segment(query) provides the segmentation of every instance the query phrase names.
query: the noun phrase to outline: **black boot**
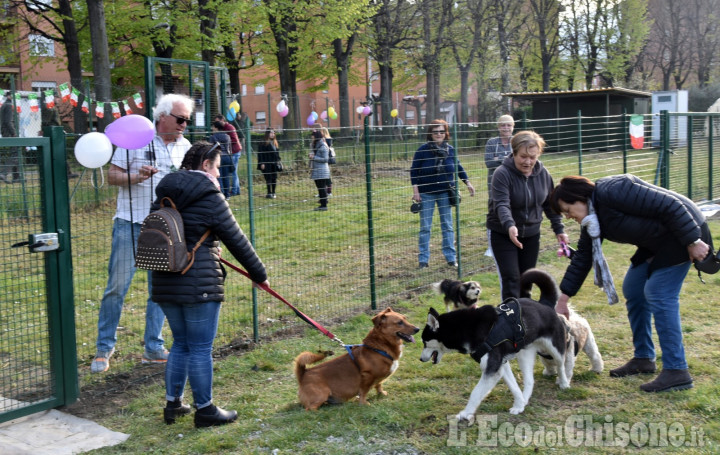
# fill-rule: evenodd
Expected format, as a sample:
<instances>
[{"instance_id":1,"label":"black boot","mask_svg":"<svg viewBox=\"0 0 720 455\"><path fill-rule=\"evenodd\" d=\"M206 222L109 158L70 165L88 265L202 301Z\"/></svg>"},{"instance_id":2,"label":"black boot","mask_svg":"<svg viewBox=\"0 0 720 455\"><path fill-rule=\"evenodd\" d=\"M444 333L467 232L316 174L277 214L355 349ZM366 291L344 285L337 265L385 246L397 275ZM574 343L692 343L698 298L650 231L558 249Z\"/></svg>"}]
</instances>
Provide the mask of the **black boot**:
<instances>
[{"instance_id":1,"label":"black boot","mask_svg":"<svg viewBox=\"0 0 720 455\"><path fill-rule=\"evenodd\" d=\"M164 411L164 419L166 424L171 424L175 423L176 418L189 414L191 411L191 406L184 404L179 400L173 401L167 401L167 404L163 411Z\"/></svg>"},{"instance_id":2,"label":"black boot","mask_svg":"<svg viewBox=\"0 0 720 455\"><path fill-rule=\"evenodd\" d=\"M196 428L216 426L227 424L233 422L237 419L237 412L233 410L227 411L220 408L212 404L211 405L197 410L194 417L194 421Z\"/></svg>"},{"instance_id":3,"label":"black boot","mask_svg":"<svg viewBox=\"0 0 720 455\"><path fill-rule=\"evenodd\" d=\"M689 389L693 387L693 381L687 369L663 369L654 381L641 385L640 389L646 392L653 392L676 391Z\"/></svg>"},{"instance_id":4,"label":"black boot","mask_svg":"<svg viewBox=\"0 0 720 455\"><path fill-rule=\"evenodd\" d=\"M633 375L649 373L654 373L656 370L655 360L643 358L634 358L624 365L610 371L610 377L623 377Z\"/></svg>"}]
</instances>

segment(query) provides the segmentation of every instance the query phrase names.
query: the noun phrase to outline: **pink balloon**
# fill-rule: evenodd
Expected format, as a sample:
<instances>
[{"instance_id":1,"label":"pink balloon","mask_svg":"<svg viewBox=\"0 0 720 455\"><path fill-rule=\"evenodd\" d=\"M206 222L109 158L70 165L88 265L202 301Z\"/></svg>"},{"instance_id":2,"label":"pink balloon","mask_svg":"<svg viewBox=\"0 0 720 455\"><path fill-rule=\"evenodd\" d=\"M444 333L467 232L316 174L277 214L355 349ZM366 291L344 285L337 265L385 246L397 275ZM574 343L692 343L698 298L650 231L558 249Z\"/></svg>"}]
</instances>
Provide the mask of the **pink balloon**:
<instances>
[{"instance_id":1,"label":"pink balloon","mask_svg":"<svg viewBox=\"0 0 720 455\"><path fill-rule=\"evenodd\" d=\"M143 115L131 114L119 118L108 125L104 132L114 145L128 149L139 149L148 145L153 139L155 135L155 131L153 123Z\"/></svg>"},{"instance_id":2,"label":"pink balloon","mask_svg":"<svg viewBox=\"0 0 720 455\"><path fill-rule=\"evenodd\" d=\"M371 114L372 113L372 109L368 106L365 106L363 109L362 113L366 116Z\"/></svg>"},{"instance_id":3,"label":"pink balloon","mask_svg":"<svg viewBox=\"0 0 720 455\"><path fill-rule=\"evenodd\" d=\"M279 114L280 116L284 118L285 117L289 114L289 107L285 106L285 107Z\"/></svg>"}]
</instances>

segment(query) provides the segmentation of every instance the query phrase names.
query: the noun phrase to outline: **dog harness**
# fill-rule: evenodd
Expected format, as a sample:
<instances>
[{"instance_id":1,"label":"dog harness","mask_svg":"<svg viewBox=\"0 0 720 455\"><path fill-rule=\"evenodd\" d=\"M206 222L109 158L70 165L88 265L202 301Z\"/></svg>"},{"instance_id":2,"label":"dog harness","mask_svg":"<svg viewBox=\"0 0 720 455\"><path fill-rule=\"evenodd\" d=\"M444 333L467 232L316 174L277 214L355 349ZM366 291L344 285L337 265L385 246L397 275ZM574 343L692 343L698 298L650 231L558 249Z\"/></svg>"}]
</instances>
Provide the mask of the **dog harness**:
<instances>
[{"instance_id":1,"label":"dog harness","mask_svg":"<svg viewBox=\"0 0 720 455\"><path fill-rule=\"evenodd\" d=\"M353 362L357 362L352 352L352 348L355 347L364 347L374 351L388 358L392 361L394 361L393 357L386 352L363 344L358 344L354 345L344 345L350 357L353 361Z\"/></svg>"},{"instance_id":2,"label":"dog harness","mask_svg":"<svg viewBox=\"0 0 720 455\"><path fill-rule=\"evenodd\" d=\"M519 301L515 298L511 297L495 308L498 318L491 328L488 336L479 349L471 354L472 358L479 363L481 358L503 342L510 342L513 347L513 352L519 352L525 345L525 335L526 331L522 317L522 313Z\"/></svg>"}]
</instances>

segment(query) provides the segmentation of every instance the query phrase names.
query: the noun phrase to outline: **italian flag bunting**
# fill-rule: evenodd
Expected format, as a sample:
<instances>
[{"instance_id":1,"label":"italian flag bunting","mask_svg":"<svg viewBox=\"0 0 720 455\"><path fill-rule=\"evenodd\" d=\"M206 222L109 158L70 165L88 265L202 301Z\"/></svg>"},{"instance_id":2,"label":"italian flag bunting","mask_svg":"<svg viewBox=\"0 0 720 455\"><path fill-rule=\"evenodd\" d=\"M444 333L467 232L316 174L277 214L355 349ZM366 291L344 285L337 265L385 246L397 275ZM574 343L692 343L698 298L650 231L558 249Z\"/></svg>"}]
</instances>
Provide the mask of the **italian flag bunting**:
<instances>
[{"instance_id":1,"label":"italian flag bunting","mask_svg":"<svg viewBox=\"0 0 720 455\"><path fill-rule=\"evenodd\" d=\"M21 103L20 105L21 98L20 93L16 92L14 96L16 107L17 114L22 112Z\"/></svg>"},{"instance_id":2,"label":"italian flag bunting","mask_svg":"<svg viewBox=\"0 0 720 455\"><path fill-rule=\"evenodd\" d=\"M133 100L135 104L138 109L143 109L144 105L142 98L140 94L141 93L137 93L133 95Z\"/></svg>"},{"instance_id":3,"label":"italian flag bunting","mask_svg":"<svg viewBox=\"0 0 720 455\"><path fill-rule=\"evenodd\" d=\"M116 119L120 118L121 116L119 105L117 102L111 102L112 112L113 117Z\"/></svg>"},{"instance_id":4,"label":"italian flag bunting","mask_svg":"<svg viewBox=\"0 0 720 455\"><path fill-rule=\"evenodd\" d=\"M126 115L131 115L133 112L130 106L130 100L128 99L123 102L124 107Z\"/></svg>"},{"instance_id":5,"label":"italian flag bunting","mask_svg":"<svg viewBox=\"0 0 720 455\"><path fill-rule=\"evenodd\" d=\"M46 107L50 109L54 108L55 104L54 91L52 90L46 90L44 93L44 98Z\"/></svg>"},{"instance_id":6,"label":"italian flag bunting","mask_svg":"<svg viewBox=\"0 0 720 455\"><path fill-rule=\"evenodd\" d=\"M38 97L36 93L29 93L28 96L28 101L31 112L38 112L39 110L39 102Z\"/></svg>"},{"instance_id":7,"label":"italian flag bunting","mask_svg":"<svg viewBox=\"0 0 720 455\"><path fill-rule=\"evenodd\" d=\"M73 107L77 107L78 102L80 93L77 89L73 87L72 90L70 98L70 102Z\"/></svg>"},{"instance_id":8,"label":"italian flag bunting","mask_svg":"<svg viewBox=\"0 0 720 455\"><path fill-rule=\"evenodd\" d=\"M631 115L630 118L629 132L631 141L631 146L635 149L642 149L644 144L644 134L643 115Z\"/></svg>"},{"instance_id":9,"label":"italian flag bunting","mask_svg":"<svg viewBox=\"0 0 720 455\"><path fill-rule=\"evenodd\" d=\"M87 114L89 113L89 103L87 98L85 98L81 106L82 113L83 112Z\"/></svg>"},{"instance_id":10,"label":"italian flag bunting","mask_svg":"<svg viewBox=\"0 0 720 455\"><path fill-rule=\"evenodd\" d=\"M95 111L97 118L104 118L104 102L100 102L98 101L96 105Z\"/></svg>"},{"instance_id":11,"label":"italian flag bunting","mask_svg":"<svg viewBox=\"0 0 720 455\"><path fill-rule=\"evenodd\" d=\"M60 92L62 101L64 102L68 102L70 98L70 88L68 83L64 83L59 86L59 88Z\"/></svg>"}]
</instances>

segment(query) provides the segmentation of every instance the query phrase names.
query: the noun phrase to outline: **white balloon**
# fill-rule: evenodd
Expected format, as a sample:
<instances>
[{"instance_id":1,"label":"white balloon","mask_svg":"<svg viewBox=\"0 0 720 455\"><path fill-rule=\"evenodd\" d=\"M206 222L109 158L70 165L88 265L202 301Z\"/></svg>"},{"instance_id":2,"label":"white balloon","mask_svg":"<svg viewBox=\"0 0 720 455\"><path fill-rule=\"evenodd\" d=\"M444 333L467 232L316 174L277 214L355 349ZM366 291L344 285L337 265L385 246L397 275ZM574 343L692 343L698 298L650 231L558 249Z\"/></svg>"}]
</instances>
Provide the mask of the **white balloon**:
<instances>
[{"instance_id":1,"label":"white balloon","mask_svg":"<svg viewBox=\"0 0 720 455\"><path fill-rule=\"evenodd\" d=\"M277 112L281 112L285 109L286 105L283 99L277 104L276 108Z\"/></svg>"},{"instance_id":2,"label":"white balloon","mask_svg":"<svg viewBox=\"0 0 720 455\"><path fill-rule=\"evenodd\" d=\"M356 112L359 114L362 114L364 109L364 106L361 105L356 108Z\"/></svg>"},{"instance_id":3,"label":"white balloon","mask_svg":"<svg viewBox=\"0 0 720 455\"><path fill-rule=\"evenodd\" d=\"M96 132L91 132L81 136L76 143L74 149L75 156L78 162L85 167L93 169L98 168L108 163L111 158L113 149L111 141L104 133Z\"/></svg>"}]
</instances>

